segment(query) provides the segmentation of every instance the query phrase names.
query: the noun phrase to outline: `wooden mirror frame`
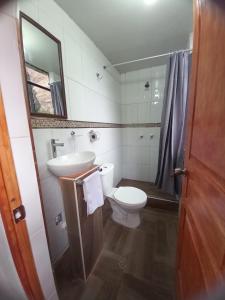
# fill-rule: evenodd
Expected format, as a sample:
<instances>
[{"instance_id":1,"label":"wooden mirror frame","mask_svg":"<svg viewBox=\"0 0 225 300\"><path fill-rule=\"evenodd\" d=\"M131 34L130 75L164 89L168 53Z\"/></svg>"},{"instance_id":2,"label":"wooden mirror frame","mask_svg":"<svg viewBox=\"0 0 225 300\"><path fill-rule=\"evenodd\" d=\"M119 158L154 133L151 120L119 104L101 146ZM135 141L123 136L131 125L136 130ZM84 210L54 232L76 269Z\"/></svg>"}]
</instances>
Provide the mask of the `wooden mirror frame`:
<instances>
[{"instance_id":1,"label":"wooden mirror frame","mask_svg":"<svg viewBox=\"0 0 225 300\"><path fill-rule=\"evenodd\" d=\"M20 27L20 32L21 46L22 52L23 66L26 85L27 97L27 105L29 108L29 113L31 117L53 118L56 119L67 119L67 110L66 103L65 86L64 82L63 65L62 58L61 41L59 40L53 35L38 23L28 16L22 12L20 11L19 15ZM24 49L23 41L22 26L22 19L24 19L29 22L57 43L58 49L59 63L60 71L60 75L62 87L62 100L63 104L64 114L63 116L53 114L41 113L33 113L30 106L28 88L26 72L26 65Z\"/></svg>"}]
</instances>

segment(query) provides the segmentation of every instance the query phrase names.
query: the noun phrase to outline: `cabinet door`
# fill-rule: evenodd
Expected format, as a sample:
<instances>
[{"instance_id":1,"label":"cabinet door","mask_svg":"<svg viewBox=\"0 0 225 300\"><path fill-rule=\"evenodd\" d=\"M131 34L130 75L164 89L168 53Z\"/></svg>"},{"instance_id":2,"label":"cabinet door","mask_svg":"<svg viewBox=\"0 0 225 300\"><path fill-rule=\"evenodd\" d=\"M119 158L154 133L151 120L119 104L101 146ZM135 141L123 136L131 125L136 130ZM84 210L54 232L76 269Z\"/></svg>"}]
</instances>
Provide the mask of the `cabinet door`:
<instances>
[{"instance_id":1,"label":"cabinet door","mask_svg":"<svg viewBox=\"0 0 225 300\"><path fill-rule=\"evenodd\" d=\"M94 266L100 254L103 247L103 228L102 211L101 207L96 210L92 215L87 216L87 207L86 203L84 199L83 190L82 186L77 185L77 196L80 215L81 232L83 249L84 261L85 269L86 273L86 277L88 277Z\"/></svg>"},{"instance_id":2,"label":"cabinet door","mask_svg":"<svg viewBox=\"0 0 225 300\"><path fill-rule=\"evenodd\" d=\"M69 242L70 246L69 247L71 258L71 263L73 271L73 276L81 278L85 280L87 279L96 263L99 256L103 248L103 231L102 208L100 207L91 215L87 216L87 206L84 197L82 184L76 184L76 175L75 177L61 178L61 184L63 195L64 207L68 233ZM87 176L96 171L96 166L85 175L79 174L79 181L82 181Z\"/></svg>"}]
</instances>

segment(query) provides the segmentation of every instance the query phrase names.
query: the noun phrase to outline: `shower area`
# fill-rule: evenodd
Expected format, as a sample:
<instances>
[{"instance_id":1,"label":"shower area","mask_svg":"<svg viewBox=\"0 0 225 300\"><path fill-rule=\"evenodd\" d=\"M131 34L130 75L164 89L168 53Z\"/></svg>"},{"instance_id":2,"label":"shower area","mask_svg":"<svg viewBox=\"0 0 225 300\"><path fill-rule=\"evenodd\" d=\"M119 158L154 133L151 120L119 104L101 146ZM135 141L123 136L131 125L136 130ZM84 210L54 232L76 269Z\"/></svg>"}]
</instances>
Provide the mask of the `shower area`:
<instances>
[{"instance_id":1,"label":"shower area","mask_svg":"<svg viewBox=\"0 0 225 300\"><path fill-rule=\"evenodd\" d=\"M189 73L191 58L191 51L187 49L188 50L165 54L163 64L151 67L123 73L121 75L122 129L122 180L119 185L128 185L135 186L145 191L150 199L149 203L162 207L166 205L177 209L181 190L181 179L176 176L174 170L178 168L183 169L186 106L188 97L188 89Z\"/></svg>"},{"instance_id":2,"label":"shower area","mask_svg":"<svg viewBox=\"0 0 225 300\"><path fill-rule=\"evenodd\" d=\"M122 176L123 178L119 185L132 185L145 191L151 200L152 205L154 200L159 204L159 201L165 201L159 205L164 205L170 200L170 206L177 206L176 200L175 196L163 192L156 188L155 183L157 174L159 151L160 131L166 76L167 64L137 70L121 74L121 80L122 120Z\"/></svg>"},{"instance_id":3,"label":"shower area","mask_svg":"<svg viewBox=\"0 0 225 300\"><path fill-rule=\"evenodd\" d=\"M156 177L159 145L160 129L163 101L165 83L166 65L159 66L135 71L122 74L122 122L125 126L122 130L123 152L123 178L127 178L137 180L154 182Z\"/></svg>"}]
</instances>

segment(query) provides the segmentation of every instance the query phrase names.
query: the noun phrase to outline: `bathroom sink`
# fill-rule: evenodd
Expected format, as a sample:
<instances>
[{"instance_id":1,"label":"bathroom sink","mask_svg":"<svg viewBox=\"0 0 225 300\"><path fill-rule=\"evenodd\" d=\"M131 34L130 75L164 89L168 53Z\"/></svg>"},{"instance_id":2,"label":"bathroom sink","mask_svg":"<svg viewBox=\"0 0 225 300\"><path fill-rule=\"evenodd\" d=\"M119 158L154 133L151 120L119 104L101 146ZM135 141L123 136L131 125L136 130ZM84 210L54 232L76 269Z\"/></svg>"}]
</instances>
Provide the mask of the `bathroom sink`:
<instances>
[{"instance_id":1,"label":"bathroom sink","mask_svg":"<svg viewBox=\"0 0 225 300\"><path fill-rule=\"evenodd\" d=\"M66 155L65 155L52 159L47 162L48 169L56 176L69 176L83 171L87 169L93 165L96 157L95 153L90 151L84 151L82 152L71 153Z\"/></svg>"}]
</instances>

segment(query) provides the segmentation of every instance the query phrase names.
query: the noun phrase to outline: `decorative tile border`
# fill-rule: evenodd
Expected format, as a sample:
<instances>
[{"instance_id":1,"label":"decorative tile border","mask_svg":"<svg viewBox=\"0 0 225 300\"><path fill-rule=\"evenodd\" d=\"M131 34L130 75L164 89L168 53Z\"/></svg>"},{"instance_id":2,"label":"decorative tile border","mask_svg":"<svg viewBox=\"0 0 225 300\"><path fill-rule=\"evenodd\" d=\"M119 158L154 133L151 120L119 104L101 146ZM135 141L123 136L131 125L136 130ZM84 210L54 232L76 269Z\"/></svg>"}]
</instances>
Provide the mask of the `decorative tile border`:
<instances>
[{"instance_id":1,"label":"decorative tile border","mask_svg":"<svg viewBox=\"0 0 225 300\"><path fill-rule=\"evenodd\" d=\"M138 128L142 127L147 128L157 127L161 127L161 123L132 123L134 124L130 123L132 124L121 124L121 127L124 128Z\"/></svg>"},{"instance_id":2,"label":"decorative tile border","mask_svg":"<svg viewBox=\"0 0 225 300\"><path fill-rule=\"evenodd\" d=\"M37 118L31 117L31 122L32 128L120 128L122 124L109 123L93 122L77 121L69 120L65 120L49 118Z\"/></svg>"},{"instance_id":3,"label":"decorative tile border","mask_svg":"<svg viewBox=\"0 0 225 300\"><path fill-rule=\"evenodd\" d=\"M145 123L125 124L110 123L96 122L77 121L71 120L66 120L50 118L38 118L32 117L31 120L31 125L33 129L44 128L127 128L148 127L160 127L161 123Z\"/></svg>"}]
</instances>

